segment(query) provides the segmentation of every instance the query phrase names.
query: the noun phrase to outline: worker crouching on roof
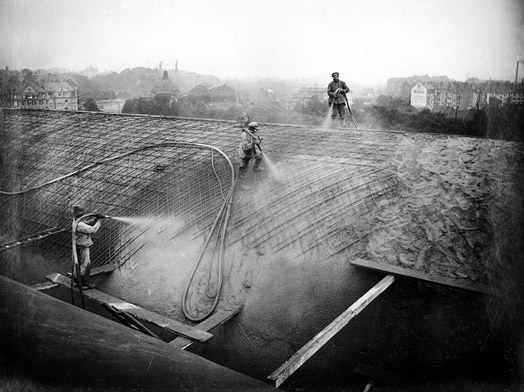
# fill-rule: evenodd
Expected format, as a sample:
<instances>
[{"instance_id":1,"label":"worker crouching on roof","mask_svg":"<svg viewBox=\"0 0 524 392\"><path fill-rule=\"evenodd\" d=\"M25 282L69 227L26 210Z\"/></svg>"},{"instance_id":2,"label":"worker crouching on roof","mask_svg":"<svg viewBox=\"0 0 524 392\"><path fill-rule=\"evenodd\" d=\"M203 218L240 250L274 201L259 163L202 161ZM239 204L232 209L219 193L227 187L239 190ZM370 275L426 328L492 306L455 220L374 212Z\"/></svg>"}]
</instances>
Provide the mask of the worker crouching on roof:
<instances>
[{"instance_id":1,"label":"worker crouching on roof","mask_svg":"<svg viewBox=\"0 0 524 392\"><path fill-rule=\"evenodd\" d=\"M102 215L92 214L86 214L86 210L80 206L74 206L73 211L74 219L72 224L73 236L73 251L74 267L73 276L76 285L80 284L83 289L89 289L96 286L90 282L91 261L90 258L90 247L93 243L91 235L96 233L101 226ZM80 279L78 279L78 271L80 274Z\"/></svg>"},{"instance_id":2,"label":"worker crouching on roof","mask_svg":"<svg viewBox=\"0 0 524 392\"><path fill-rule=\"evenodd\" d=\"M244 176L248 168L249 161L254 157L255 161L253 167L253 171L257 171L262 160L263 156L260 148L261 140L257 133L258 125L257 121L249 123L247 128L242 130L239 152L240 159L239 176Z\"/></svg>"},{"instance_id":3,"label":"worker crouching on roof","mask_svg":"<svg viewBox=\"0 0 524 392\"><path fill-rule=\"evenodd\" d=\"M332 108L331 118L332 120L332 126L337 116L337 112L339 114L342 127L346 126L345 125L345 118L346 98L347 100L346 94L350 92L350 90L344 81L339 80L339 72L333 72L332 75L333 81L328 84L327 92L328 94L328 103Z\"/></svg>"}]
</instances>

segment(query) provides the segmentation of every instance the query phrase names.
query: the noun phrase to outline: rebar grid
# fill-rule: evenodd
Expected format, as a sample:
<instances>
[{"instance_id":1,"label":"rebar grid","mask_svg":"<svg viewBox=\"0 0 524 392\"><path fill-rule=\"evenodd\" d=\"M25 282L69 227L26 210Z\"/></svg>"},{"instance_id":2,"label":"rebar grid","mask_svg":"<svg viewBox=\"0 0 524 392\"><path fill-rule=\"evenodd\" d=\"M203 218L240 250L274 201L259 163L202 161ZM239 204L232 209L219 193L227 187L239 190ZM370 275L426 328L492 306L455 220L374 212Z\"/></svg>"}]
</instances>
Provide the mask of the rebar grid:
<instances>
[{"instance_id":1,"label":"rebar grid","mask_svg":"<svg viewBox=\"0 0 524 392\"><path fill-rule=\"evenodd\" d=\"M262 185L249 194L235 193L228 235L228 243L239 241L246 247L265 245L275 251L290 249L299 254L310 252L324 260L335 254L352 254L400 214L417 229L417 233L403 232L406 237L413 236L425 243L424 227L428 226L431 232L438 222L423 223L417 220L425 214L416 210L435 196L451 207L458 197L470 207L457 213L457 218L466 228L472 219L468 214L475 209L483 214L489 199L478 196L478 180L504 182L503 192L510 192L506 170L521 152L508 143L496 141L358 130L336 130L263 124L259 132L263 139L263 152L279 165L285 179L283 184L271 185L267 167L263 164L261 174L248 174ZM0 234L5 242L53 227L70 227L70 207L79 202L89 209L116 216L159 215L183 221L196 237L207 231L225 192L214 176L229 184L230 171L219 157L201 149L171 147L144 150L117 160L110 161L27 194L0 197ZM153 144L177 141L201 143L216 146L236 162L240 132L230 122L100 114L21 111L3 111L1 126L1 191L25 189L92 164L100 160ZM140 241L129 241L134 236L129 227L106 221L98 236L95 261L106 260L117 264L138 250ZM45 246L61 246L68 257L71 249L66 236L42 240ZM381 250L376 257L384 257L389 250ZM401 241L391 237L392 247ZM378 214L384 214L385 220L377 219ZM210 163L214 160L216 175ZM478 205L470 204L478 198Z\"/></svg>"},{"instance_id":2,"label":"rebar grid","mask_svg":"<svg viewBox=\"0 0 524 392\"><path fill-rule=\"evenodd\" d=\"M4 219L1 232L3 243L54 227L71 229L71 206L82 203L88 210L112 216L141 216L172 217L184 222L185 226L200 228L209 226L223 199L222 193L230 188L232 171L224 157L204 147L185 145L144 149L118 159L107 162L32 191L15 195L1 195L0 214ZM56 117L56 113L47 113L41 125L36 117L28 117L12 111L7 117L10 126L5 127L9 132L7 145L17 154L8 154L4 148L1 155L6 163L3 173L2 188L12 191L28 189L92 164L97 161L128 151L157 143L196 140L191 132L175 132L191 134L189 138L174 138L172 134L155 136L159 132L166 132L172 123L155 128L158 122L147 119L132 121L134 126L147 125L147 132L127 136L125 127L132 119L121 117L123 125L115 127L120 131L109 130L97 132L96 136L89 134L89 129L100 130L100 126L91 126L89 121L59 121L60 125L49 130L48 121ZM136 251L128 236L133 230L130 226L112 221L104 221L100 230L94 237L96 245L92 247L93 265L119 264ZM57 259L70 259L71 239L70 235L42 239L37 246L58 248L55 254ZM79 129L75 127L84 125L86 129Z\"/></svg>"}]
</instances>

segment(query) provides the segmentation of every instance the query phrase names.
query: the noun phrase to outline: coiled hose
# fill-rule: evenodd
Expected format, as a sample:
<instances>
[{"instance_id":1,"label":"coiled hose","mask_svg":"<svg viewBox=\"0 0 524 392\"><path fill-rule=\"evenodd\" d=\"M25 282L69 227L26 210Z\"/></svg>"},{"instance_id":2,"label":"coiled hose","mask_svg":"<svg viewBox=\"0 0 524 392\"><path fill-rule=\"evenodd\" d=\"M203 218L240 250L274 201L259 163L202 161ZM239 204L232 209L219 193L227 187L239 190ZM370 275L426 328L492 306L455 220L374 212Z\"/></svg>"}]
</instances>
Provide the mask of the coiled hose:
<instances>
[{"instance_id":1,"label":"coiled hose","mask_svg":"<svg viewBox=\"0 0 524 392\"><path fill-rule=\"evenodd\" d=\"M203 320L211 314L217 306L221 291L223 279L223 265L225 249L225 238L231 207L231 201L236 183L235 170L231 161L225 153L216 147L204 144L188 142L165 142L152 145L145 146L111 157L105 158L83 167L75 171L59 177L34 187L18 191L10 192L0 190L0 194L7 195L17 195L26 193L37 190L95 167L130 155L144 150L163 147L182 146L196 146L210 149L219 153L227 160L231 170L231 186L227 195L224 197L222 190L222 185L214 168L213 155L212 160L213 169L220 186L223 202L210 230L195 264L183 296L183 311L186 318L194 322L198 322ZM191 315L187 307L187 300L189 289L209 243L216 230L216 238L215 247L211 256L213 258L218 244L219 249L217 287L213 293L207 291L207 295L214 300L210 309L202 315L198 317Z\"/></svg>"}]
</instances>

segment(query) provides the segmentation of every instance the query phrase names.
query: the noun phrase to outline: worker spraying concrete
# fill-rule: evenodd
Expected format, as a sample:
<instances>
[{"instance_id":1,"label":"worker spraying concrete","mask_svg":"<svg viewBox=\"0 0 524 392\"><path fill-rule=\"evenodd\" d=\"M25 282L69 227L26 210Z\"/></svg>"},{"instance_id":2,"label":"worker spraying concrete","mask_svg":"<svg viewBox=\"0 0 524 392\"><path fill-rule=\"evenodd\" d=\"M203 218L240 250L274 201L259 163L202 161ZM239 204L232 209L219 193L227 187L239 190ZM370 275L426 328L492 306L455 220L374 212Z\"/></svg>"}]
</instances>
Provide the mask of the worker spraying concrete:
<instances>
[{"instance_id":1,"label":"worker spraying concrete","mask_svg":"<svg viewBox=\"0 0 524 392\"><path fill-rule=\"evenodd\" d=\"M73 269L72 273L74 285L78 286L80 291L83 289L90 289L96 287L90 280L91 263L90 254L90 247L94 244L91 236L97 232L101 226L101 220L108 218L107 216L97 213L89 213L81 206L78 205L73 208L72 239Z\"/></svg>"},{"instance_id":2,"label":"worker spraying concrete","mask_svg":"<svg viewBox=\"0 0 524 392\"><path fill-rule=\"evenodd\" d=\"M339 72L333 72L332 75L333 81L328 84L327 92L328 96L328 103L331 108L331 124L332 128L338 113L340 118L341 126L344 127L346 126L345 117L345 110L347 105L351 119L356 128L358 128L353 118L352 112L346 94L350 92L349 88L345 82L339 79Z\"/></svg>"},{"instance_id":3,"label":"worker spraying concrete","mask_svg":"<svg viewBox=\"0 0 524 392\"><path fill-rule=\"evenodd\" d=\"M257 122L252 122L248 124L247 129L243 127L239 149L239 155L241 159L239 170L239 178L240 180L244 178L248 169L249 161L254 158L255 162L252 169L255 173L259 171L259 166L263 159L271 177L276 181L280 181L282 176L271 161L263 151L261 146L262 138L257 133L259 126Z\"/></svg>"}]
</instances>

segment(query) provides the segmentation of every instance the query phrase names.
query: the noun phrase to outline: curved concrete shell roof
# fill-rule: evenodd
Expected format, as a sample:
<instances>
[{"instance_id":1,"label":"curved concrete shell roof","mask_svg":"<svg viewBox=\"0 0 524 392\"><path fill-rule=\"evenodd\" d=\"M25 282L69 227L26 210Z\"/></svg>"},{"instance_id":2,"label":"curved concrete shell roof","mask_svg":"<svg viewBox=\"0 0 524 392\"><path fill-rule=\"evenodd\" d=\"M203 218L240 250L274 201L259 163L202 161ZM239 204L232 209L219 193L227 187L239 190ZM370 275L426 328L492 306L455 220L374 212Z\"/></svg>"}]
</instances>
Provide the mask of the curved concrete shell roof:
<instances>
[{"instance_id":1,"label":"curved concrete shell roof","mask_svg":"<svg viewBox=\"0 0 524 392\"><path fill-rule=\"evenodd\" d=\"M239 321L212 344L233 351L231 358L214 358L253 376L264 378L384 276L354 268L349 261L363 259L474 285L488 291L493 273L487 263L503 224L502 210L511 211L515 195L514 179L522 175L522 168L511 164L522 158L522 145L508 142L452 136L349 129L332 130L262 123L259 132L266 162L258 174L251 171L237 184L230 206L219 308L243 307ZM134 217L133 226L119 221L105 221L93 248L94 264L121 267L99 284L103 291L174 318L184 320L181 303L184 287L233 180L229 161L209 145L223 152L237 170L240 129L227 121L93 113L3 110L0 114L2 130L2 167L0 235L4 243L52 228L69 228L71 207L76 204L114 217ZM314 364L317 374L329 375L338 368L359 362L364 351L369 359L380 353L370 346L381 323L376 318L377 310L387 313L387 304L379 301L373 315L363 315L350 335L344 333L336 367L331 353L318 354L327 361ZM46 272L63 272L69 267L70 235L67 231L49 236L21 253L43 255L36 275L24 274L22 280L29 284L42 281ZM207 261L201 266L187 300L192 313L204 312L211 301L205 296L216 289L219 273L215 259L206 251ZM11 273L22 256L14 251L0 255L11 259ZM410 354L397 352L390 361L405 360ZM432 331L433 343L442 338L441 331ZM429 341L421 350L437 350ZM437 349L453 351L451 342ZM417 309L423 313L434 307L430 304Z\"/></svg>"}]
</instances>

